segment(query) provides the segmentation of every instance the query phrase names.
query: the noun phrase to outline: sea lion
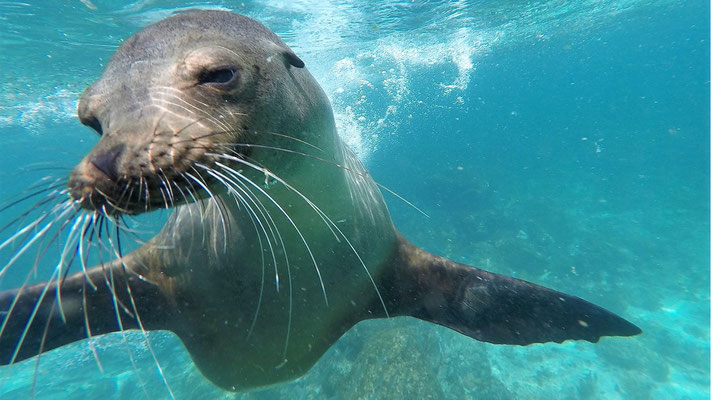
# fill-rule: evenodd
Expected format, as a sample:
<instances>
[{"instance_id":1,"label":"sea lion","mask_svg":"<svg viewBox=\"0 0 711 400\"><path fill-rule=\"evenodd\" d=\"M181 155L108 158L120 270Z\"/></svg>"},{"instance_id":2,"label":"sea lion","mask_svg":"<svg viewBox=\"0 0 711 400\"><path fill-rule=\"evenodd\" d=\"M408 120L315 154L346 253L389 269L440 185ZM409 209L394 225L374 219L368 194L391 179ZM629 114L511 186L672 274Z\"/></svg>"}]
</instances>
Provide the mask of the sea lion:
<instances>
[{"instance_id":1,"label":"sea lion","mask_svg":"<svg viewBox=\"0 0 711 400\"><path fill-rule=\"evenodd\" d=\"M247 17L224 11L190 11L167 18L136 33L119 47L100 78L85 91L78 104L79 120L102 135L98 143L72 171L59 203L50 210L55 228L67 231L67 244L55 276L47 282L0 292L0 361L6 365L87 337L125 329L170 330L178 336L205 377L225 390L241 391L299 377L306 372L335 341L357 322L371 318L411 316L445 326L483 342L522 345L580 339L597 343L601 336L633 336L642 331L623 318L581 299L520 280L480 270L429 253L411 244L396 231L379 189L361 163L339 138L327 97L296 54L269 29ZM122 254L120 216L145 213L159 208L176 208L166 224L154 238L130 254ZM114 259L86 269L85 251L103 235ZM28 235L21 230L13 238L21 248L43 234ZM50 223L40 219L29 228L36 230ZM71 263L82 266L78 272L66 274Z\"/></svg>"}]
</instances>

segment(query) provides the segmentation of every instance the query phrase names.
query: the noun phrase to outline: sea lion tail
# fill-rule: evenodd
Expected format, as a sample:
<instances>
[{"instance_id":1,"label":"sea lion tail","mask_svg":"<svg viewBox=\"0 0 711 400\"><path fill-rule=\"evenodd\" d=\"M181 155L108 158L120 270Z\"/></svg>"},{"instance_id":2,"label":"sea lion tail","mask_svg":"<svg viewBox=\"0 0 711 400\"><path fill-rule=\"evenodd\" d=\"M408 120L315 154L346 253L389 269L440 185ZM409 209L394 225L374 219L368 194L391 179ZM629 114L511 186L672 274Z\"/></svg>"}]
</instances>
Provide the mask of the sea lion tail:
<instances>
[{"instance_id":1,"label":"sea lion tail","mask_svg":"<svg viewBox=\"0 0 711 400\"><path fill-rule=\"evenodd\" d=\"M391 315L408 315L445 326L478 340L498 344L509 344L524 345L547 342L562 342L566 340L584 340L595 343L603 336L633 336L642 333L640 328L613 313L582 299L518 279L489 272L433 255L414 246L402 238L400 248L400 261L386 297L388 301Z\"/></svg>"},{"instance_id":2,"label":"sea lion tail","mask_svg":"<svg viewBox=\"0 0 711 400\"><path fill-rule=\"evenodd\" d=\"M142 279L136 274L127 270L120 262L113 262L70 275L61 281L55 280L0 292L0 365L11 364L67 344L93 336L121 330L138 328L155 329L163 327L170 307L155 285ZM131 297L140 298L141 302L133 302ZM58 297L62 306L60 311ZM135 315L141 318L141 324ZM119 324L117 314L121 320Z\"/></svg>"}]
</instances>

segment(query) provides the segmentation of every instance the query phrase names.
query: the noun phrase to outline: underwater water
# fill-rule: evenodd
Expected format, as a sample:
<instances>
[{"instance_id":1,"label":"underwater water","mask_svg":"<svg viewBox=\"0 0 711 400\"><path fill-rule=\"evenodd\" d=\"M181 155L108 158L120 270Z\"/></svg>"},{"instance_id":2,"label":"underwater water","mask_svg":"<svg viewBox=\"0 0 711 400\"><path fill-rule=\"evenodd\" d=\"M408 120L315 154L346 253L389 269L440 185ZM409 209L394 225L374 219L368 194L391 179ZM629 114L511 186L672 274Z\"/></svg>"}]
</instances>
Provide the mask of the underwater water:
<instances>
[{"instance_id":1,"label":"underwater water","mask_svg":"<svg viewBox=\"0 0 711 400\"><path fill-rule=\"evenodd\" d=\"M385 193L396 227L414 244L459 262L538 283L583 298L615 312L643 328L644 334L631 338L603 338L598 344L571 342L520 347L483 344L445 328L406 318L362 322L340 339L306 376L296 381L237 395L218 390L200 375L176 336L160 332L115 334L94 338L101 370L86 340L0 369L0 399L165 399L194 399L707 399L709 394L709 1L592 0L532 2L506 1L222 1L33 1L0 3L0 203L46 175L62 176L98 141L96 135L76 120L76 102L83 89L97 78L116 47L138 29L181 10L195 7L233 10L257 19L279 34L304 61L331 100L340 134L360 156L375 179L428 213L429 219L391 195ZM29 269L18 264L0 277L0 290L22 285ZM0 212L0 227L14 218L20 211ZM0 254L0 269L13 255L6 248ZM31 279L46 280L42 268Z\"/></svg>"}]
</instances>

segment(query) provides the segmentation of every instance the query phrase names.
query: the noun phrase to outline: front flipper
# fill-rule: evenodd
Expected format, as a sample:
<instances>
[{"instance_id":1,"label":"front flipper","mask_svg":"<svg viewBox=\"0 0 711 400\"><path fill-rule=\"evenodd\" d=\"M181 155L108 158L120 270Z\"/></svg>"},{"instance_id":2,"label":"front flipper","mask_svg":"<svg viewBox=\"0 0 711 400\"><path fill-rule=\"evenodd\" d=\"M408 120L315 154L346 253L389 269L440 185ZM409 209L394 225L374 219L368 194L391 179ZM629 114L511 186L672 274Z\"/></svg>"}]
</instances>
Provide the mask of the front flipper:
<instances>
[{"instance_id":1,"label":"front flipper","mask_svg":"<svg viewBox=\"0 0 711 400\"><path fill-rule=\"evenodd\" d=\"M613 313L579 298L521 280L485 271L430 254L418 248L401 238L399 261L391 276L384 278L387 282L386 303L391 314L412 316L448 327L478 340L498 344L509 344L524 345L547 342L562 342L569 339L596 342L603 336L632 336L642 333L638 327Z\"/></svg>"},{"instance_id":2,"label":"front flipper","mask_svg":"<svg viewBox=\"0 0 711 400\"><path fill-rule=\"evenodd\" d=\"M166 329L173 308L154 284L146 281L117 261L91 268L86 273L80 272L67 276L61 284L60 295L64 318L58 306L57 297L57 286L60 281L52 281L0 292L0 366L22 360L78 340L123 329L135 329L140 327L136 315L141 318L141 323L145 329ZM87 281L87 277L92 280L93 286ZM117 314L122 321L119 325Z\"/></svg>"}]
</instances>

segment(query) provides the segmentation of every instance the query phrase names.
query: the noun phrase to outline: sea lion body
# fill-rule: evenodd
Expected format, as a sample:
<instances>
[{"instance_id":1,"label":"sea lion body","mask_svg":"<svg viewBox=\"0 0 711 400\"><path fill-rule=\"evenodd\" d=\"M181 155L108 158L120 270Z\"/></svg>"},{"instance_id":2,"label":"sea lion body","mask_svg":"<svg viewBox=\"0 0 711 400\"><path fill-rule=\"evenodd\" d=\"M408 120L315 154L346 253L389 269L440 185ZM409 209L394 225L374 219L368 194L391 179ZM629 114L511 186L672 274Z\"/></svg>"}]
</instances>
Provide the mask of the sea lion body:
<instances>
[{"instance_id":1,"label":"sea lion body","mask_svg":"<svg viewBox=\"0 0 711 400\"><path fill-rule=\"evenodd\" d=\"M338 137L328 99L298 57L271 31L248 17L217 11L186 12L147 27L122 44L102 75L83 95L78 108L79 119L102 134L101 140L73 171L68 184L72 204L99 215L137 214L158 208L177 207L160 233L133 253L124 255L115 245L116 260L69 276L61 283L39 284L0 293L0 310L5 310L0 341L0 358L7 364L91 335L132 328L171 330L182 340L202 374L226 390L244 390L295 378L305 373L339 337L363 319L410 315L449 327L476 339L497 343L523 344L571 339L598 340L601 335L635 335L640 330L620 317L582 300L529 283L461 265L418 249L402 237L393 225L379 189L357 158Z\"/></svg>"}]
</instances>

